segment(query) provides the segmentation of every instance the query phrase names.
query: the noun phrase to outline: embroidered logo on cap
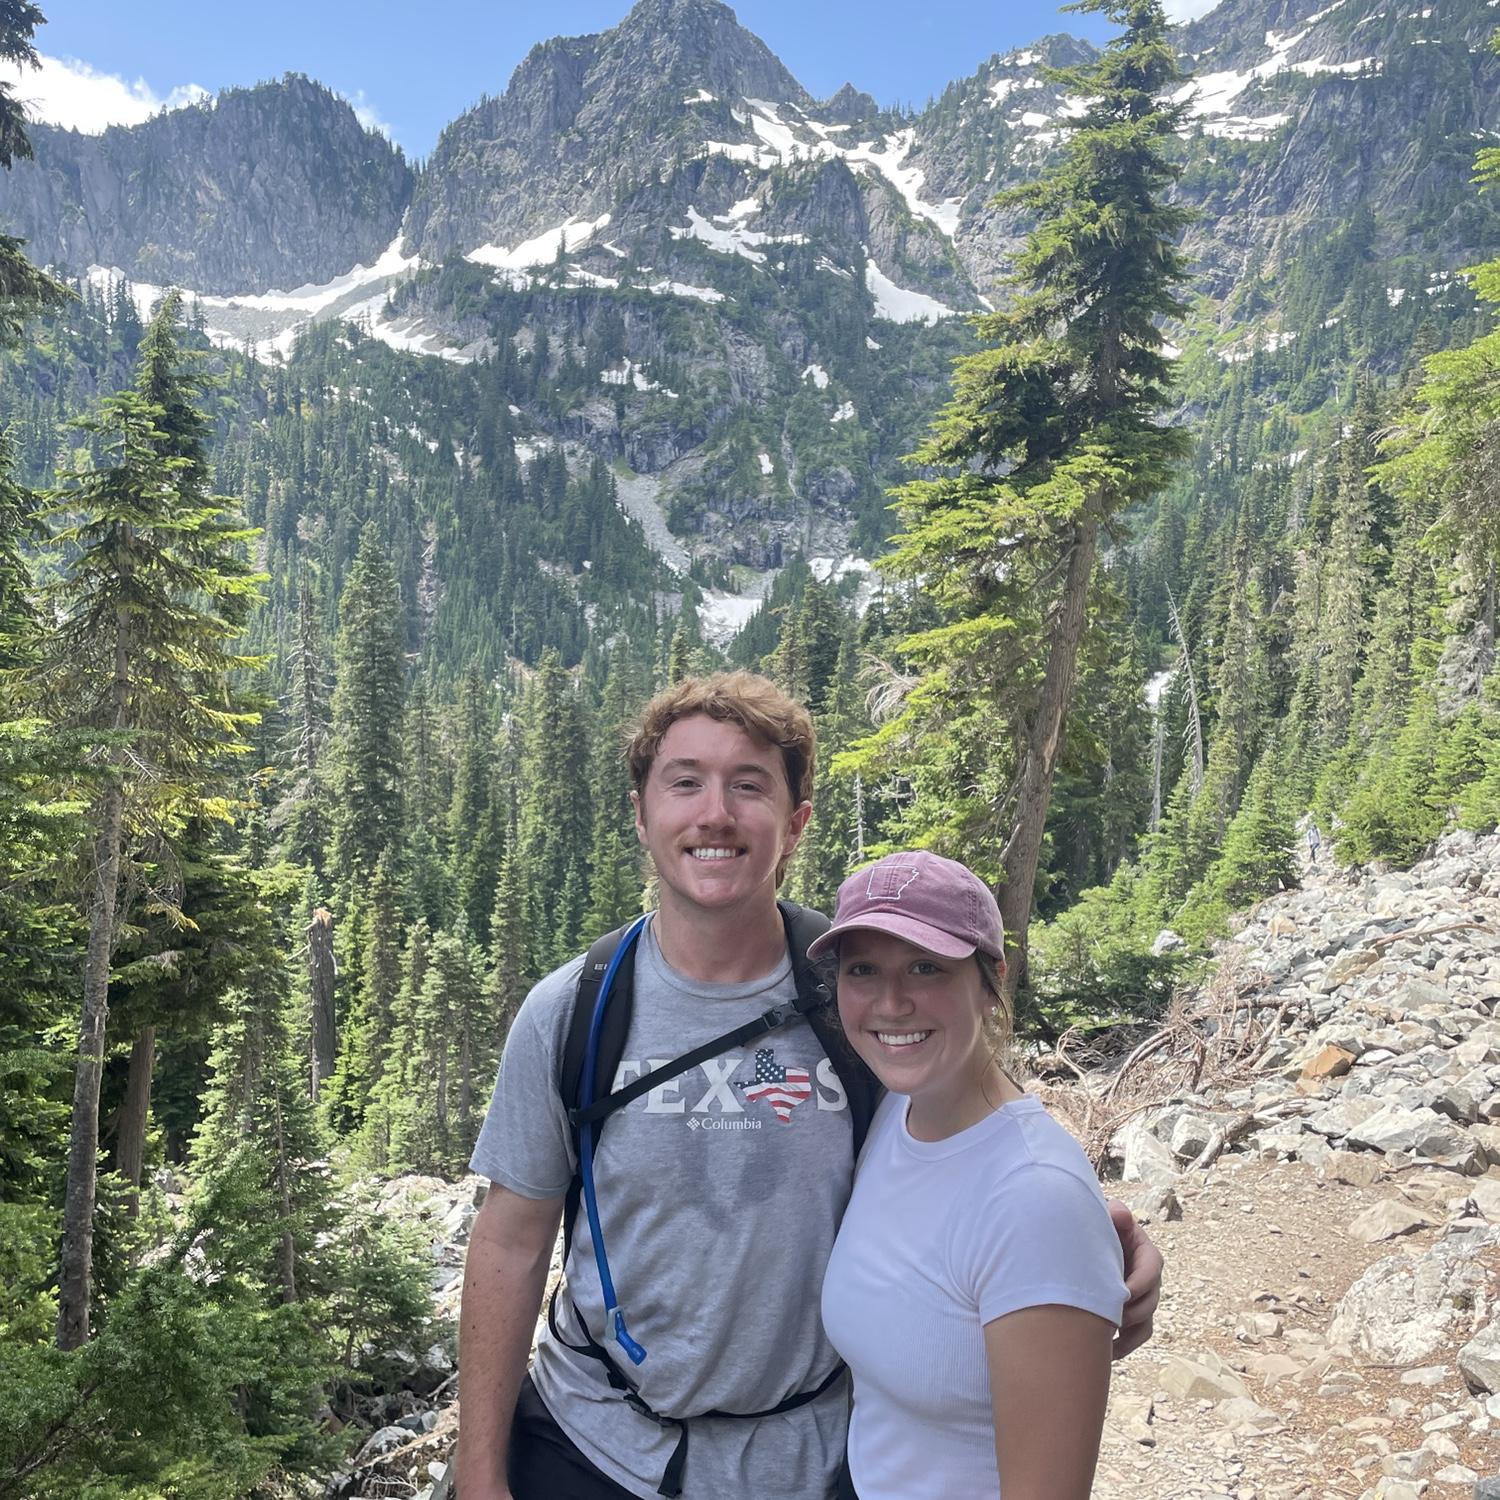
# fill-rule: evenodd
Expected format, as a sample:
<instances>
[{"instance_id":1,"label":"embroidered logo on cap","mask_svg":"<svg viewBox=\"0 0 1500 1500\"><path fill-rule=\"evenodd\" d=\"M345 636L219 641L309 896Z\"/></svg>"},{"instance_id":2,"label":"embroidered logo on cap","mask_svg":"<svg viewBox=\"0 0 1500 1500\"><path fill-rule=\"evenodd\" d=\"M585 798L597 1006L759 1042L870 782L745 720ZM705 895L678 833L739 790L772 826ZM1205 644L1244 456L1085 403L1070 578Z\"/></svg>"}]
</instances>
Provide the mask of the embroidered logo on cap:
<instances>
[{"instance_id":1,"label":"embroidered logo on cap","mask_svg":"<svg viewBox=\"0 0 1500 1500\"><path fill-rule=\"evenodd\" d=\"M879 862L870 868L866 894L871 901L900 901L905 890L921 875L920 867L900 864L888 859Z\"/></svg>"}]
</instances>

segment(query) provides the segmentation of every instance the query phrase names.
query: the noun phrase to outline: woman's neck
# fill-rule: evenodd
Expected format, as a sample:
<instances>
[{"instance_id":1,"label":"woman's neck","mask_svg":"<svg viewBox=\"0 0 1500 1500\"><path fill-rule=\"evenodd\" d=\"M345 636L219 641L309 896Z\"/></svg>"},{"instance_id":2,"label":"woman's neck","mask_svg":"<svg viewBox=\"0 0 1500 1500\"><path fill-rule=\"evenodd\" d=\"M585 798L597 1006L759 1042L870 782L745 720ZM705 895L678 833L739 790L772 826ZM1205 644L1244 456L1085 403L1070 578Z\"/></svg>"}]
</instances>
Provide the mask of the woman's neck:
<instances>
[{"instance_id":1,"label":"woman's neck","mask_svg":"<svg viewBox=\"0 0 1500 1500\"><path fill-rule=\"evenodd\" d=\"M962 1087L943 1090L933 1094L914 1095L909 1102L906 1119L908 1132L916 1140L929 1143L944 1140L980 1122L1002 1106L1025 1096L1023 1092L1003 1071L993 1059L987 1057L983 1068L970 1077Z\"/></svg>"}]
</instances>

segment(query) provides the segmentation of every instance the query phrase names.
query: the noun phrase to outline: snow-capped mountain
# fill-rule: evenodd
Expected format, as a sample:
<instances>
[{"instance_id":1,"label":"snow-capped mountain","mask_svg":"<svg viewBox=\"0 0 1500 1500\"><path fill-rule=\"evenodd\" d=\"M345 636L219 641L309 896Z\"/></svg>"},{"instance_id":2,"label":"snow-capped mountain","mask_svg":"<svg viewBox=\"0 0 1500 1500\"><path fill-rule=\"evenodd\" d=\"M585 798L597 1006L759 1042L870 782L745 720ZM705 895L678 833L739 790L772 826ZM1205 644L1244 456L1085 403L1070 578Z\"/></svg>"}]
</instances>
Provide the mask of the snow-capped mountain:
<instances>
[{"instance_id":1,"label":"snow-capped mountain","mask_svg":"<svg viewBox=\"0 0 1500 1500\"><path fill-rule=\"evenodd\" d=\"M36 256L104 284L128 279L144 312L168 283L187 288L212 338L285 357L306 325L341 317L395 348L467 362L484 355L535 359L594 385L564 411L539 397L529 420L576 445L621 458L660 489L660 503L710 545L758 566L872 508L944 387L948 360L965 341L960 315L998 301L1025 223L993 198L1053 160L1084 104L1053 71L1088 62L1090 44L1059 35L990 59L917 116L883 112L851 83L821 103L717 0L641 0L613 30L535 47L503 90L453 121L418 171L335 96L301 77L238 91L93 138L39 126L35 159L0 177L0 224L27 237ZM1183 198L1200 211L1188 242L1205 302L1198 317L1230 361L1282 338L1276 278L1360 214L1362 253L1389 261L1387 296L1446 285L1453 270L1495 251L1496 211L1475 200L1470 181L1475 146L1500 139L1500 60L1484 45L1500 17L1499 0L1229 0L1182 31Z\"/></svg>"}]
</instances>

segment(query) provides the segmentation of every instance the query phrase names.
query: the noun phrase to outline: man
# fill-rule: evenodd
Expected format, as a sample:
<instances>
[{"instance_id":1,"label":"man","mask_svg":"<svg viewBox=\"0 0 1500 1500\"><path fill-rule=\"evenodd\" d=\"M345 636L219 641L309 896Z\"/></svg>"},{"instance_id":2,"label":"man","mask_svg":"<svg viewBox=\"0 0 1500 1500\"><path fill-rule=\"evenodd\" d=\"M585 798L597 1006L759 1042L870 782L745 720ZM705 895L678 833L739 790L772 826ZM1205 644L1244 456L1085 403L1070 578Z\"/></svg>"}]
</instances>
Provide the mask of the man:
<instances>
[{"instance_id":1,"label":"man","mask_svg":"<svg viewBox=\"0 0 1500 1500\"><path fill-rule=\"evenodd\" d=\"M544 1332L530 1376L526 1363L565 1197L576 1167L559 1078L582 958L545 977L527 997L507 1041L495 1095L470 1165L494 1184L472 1227L461 1316L462 1424L456 1472L459 1500L621 1500L680 1492L688 1499L822 1500L832 1492L845 1441L848 1391L817 1315L822 1275L853 1180L850 1100L813 1030L801 1020L652 1089L611 1118L594 1162L599 1216L619 1305L646 1357L635 1365L608 1327L588 1224L579 1217L555 1329ZM598 1091L620 1086L796 996L776 889L809 818L815 740L810 716L764 678L736 672L680 682L647 704L628 748L637 834L658 875L659 906L636 946L632 1019L620 1068ZM1162 1266L1159 1255L1131 1221L1124 1231L1131 1294L1120 1353L1148 1338ZM639 1397L624 1400L592 1347L608 1354Z\"/></svg>"}]
</instances>

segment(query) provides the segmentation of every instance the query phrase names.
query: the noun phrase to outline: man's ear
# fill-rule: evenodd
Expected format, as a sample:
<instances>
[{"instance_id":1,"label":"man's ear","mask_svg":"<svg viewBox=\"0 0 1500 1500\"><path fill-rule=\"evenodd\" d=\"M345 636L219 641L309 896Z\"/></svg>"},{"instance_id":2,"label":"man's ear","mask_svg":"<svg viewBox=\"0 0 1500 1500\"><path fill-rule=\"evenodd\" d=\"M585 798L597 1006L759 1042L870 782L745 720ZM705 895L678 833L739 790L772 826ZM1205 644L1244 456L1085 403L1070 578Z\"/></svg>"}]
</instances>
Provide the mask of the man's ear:
<instances>
[{"instance_id":1,"label":"man's ear","mask_svg":"<svg viewBox=\"0 0 1500 1500\"><path fill-rule=\"evenodd\" d=\"M812 802L805 801L793 811L789 827L789 839L784 848L784 857L789 855L794 851L798 844L812 813Z\"/></svg>"},{"instance_id":2,"label":"man's ear","mask_svg":"<svg viewBox=\"0 0 1500 1500\"><path fill-rule=\"evenodd\" d=\"M634 816L636 834L639 842L645 844L646 840L645 836L646 830L644 804L640 793L632 790L629 794Z\"/></svg>"}]
</instances>

